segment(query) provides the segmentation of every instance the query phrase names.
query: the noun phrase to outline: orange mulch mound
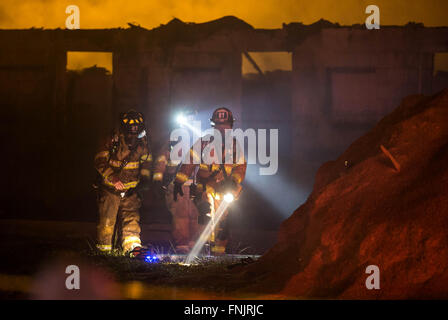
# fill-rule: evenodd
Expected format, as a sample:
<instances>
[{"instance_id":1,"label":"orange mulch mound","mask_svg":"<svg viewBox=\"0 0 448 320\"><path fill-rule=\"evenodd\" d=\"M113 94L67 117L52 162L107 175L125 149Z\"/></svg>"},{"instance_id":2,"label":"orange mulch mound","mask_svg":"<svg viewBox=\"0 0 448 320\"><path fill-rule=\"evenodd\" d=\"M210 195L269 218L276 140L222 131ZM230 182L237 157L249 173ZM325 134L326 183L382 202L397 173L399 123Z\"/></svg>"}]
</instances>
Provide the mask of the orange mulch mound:
<instances>
[{"instance_id":1,"label":"orange mulch mound","mask_svg":"<svg viewBox=\"0 0 448 320\"><path fill-rule=\"evenodd\" d=\"M399 299L448 298L448 89L432 97L412 96L405 99L399 107L380 121L372 130L356 141L336 160L324 164L318 171L313 192L305 203L294 212L281 226L277 243L256 263L244 269L244 274L253 278L252 290L263 289L292 297L359 299ZM380 290L368 290L365 285L368 275L365 268L370 265L378 265L380 272ZM381 149L382 144L400 165L399 172Z\"/></svg>"}]
</instances>

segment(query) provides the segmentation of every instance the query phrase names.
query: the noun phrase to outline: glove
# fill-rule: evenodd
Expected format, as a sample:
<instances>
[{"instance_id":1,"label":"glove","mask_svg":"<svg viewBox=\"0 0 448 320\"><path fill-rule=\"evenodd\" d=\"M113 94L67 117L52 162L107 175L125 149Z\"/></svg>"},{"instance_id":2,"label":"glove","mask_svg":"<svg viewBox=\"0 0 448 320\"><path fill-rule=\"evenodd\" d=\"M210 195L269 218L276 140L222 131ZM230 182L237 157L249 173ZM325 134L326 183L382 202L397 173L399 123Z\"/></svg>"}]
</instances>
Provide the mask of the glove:
<instances>
[{"instance_id":1,"label":"glove","mask_svg":"<svg viewBox=\"0 0 448 320\"><path fill-rule=\"evenodd\" d=\"M109 182L113 184L116 190L122 191L125 187L124 185L119 179L118 175L115 173L106 178Z\"/></svg>"},{"instance_id":2,"label":"glove","mask_svg":"<svg viewBox=\"0 0 448 320\"><path fill-rule=\"evenodd\" d=\"M191 184L190 187L190 198L191 200L195 200L197 196L197 185L195 184Z\"/></svg>"},{"instance_id":3,"label":"glove","mask_svg":"<svg viewBox=\"0 0 448 320\"><path fill-rule=\"evenodd\" d=\"M175 182L174 185L173 193L174 201L177 201L177 195L183 196L184 194L182 188L182 184L180 183Z\"/></svg>"},{"instance_id":4,"label":"glove","mask_svg":"<svg viewBox=\"0 0 448 320\"><path fill-rule=\"evenodd\" d=\"M211 208L210 204L206 201L202 201L197 204L198 213L198 224L203 225L207 224L210 219L210 217L206 215L211 213Z\"/></svg>"}]
</instances>

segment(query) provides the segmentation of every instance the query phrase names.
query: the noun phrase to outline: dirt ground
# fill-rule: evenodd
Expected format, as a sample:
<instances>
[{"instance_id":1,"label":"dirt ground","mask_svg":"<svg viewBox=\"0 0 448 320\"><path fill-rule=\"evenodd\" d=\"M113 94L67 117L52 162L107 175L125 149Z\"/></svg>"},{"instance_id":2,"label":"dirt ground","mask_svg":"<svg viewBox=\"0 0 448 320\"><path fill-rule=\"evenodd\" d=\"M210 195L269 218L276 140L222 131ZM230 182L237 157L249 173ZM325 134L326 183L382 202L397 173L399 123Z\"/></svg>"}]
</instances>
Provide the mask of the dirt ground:
<instances>
[{"instance_id":1,"label":"dirt ground","mask_svg":"<svg viewBox=\"0 0 448 320\"><path fill-rule=\"evenodd\" d=\"M251 262L251 259L226 258L203 262L194 266L185 266L174 263L162 263L152 264L123 256L102 254L95 251L93 238L95 225L91 223L21 221L3 220L0 224L2 239L0 243L0 253L3 258L0 263L0 298L5 299L239 299L276 298L278 297L242 291L252 279L240 275L238 269ZM169 230L164 226L144 226L152 235L155 250L163 254L173 253L169 246ZM69 264L79 266L81 277L81 290L77 293L65 289L64 284L68 275L64 271Z\"/></svg>"}]
</instances>

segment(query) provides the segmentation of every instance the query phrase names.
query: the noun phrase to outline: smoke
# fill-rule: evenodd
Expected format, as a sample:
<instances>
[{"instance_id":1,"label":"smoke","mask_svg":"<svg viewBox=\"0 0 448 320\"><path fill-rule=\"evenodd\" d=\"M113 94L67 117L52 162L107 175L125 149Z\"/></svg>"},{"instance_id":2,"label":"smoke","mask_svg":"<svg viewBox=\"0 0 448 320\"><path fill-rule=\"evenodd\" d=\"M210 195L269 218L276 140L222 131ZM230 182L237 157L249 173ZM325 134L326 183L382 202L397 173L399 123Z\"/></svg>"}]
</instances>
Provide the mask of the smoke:
<instances>
[{"instance_id":1,"label":"smoke","mask_svg":"<svg viewBox=\"0 0 448 320\"><path fill-rule=\"evenodd\" d=\"M262 1L254 0L207 0L203 1L189 0L128 1L124 0L73 0L67 1L45 0L2 0L0 4L0 27L5 29L38 27L51 28L64 28L66 19L65 8L69 5L75 4L80 8L81 16L81 28L102 28L127 27L127 22L135 22L146 28L153 28L166 23L174 17L191 22L203 22L215 19L227 15L237 16L257 28L281 28L282 24L296 21L300 21L308 24L322 18L343 24L364 23L366 16L364 12L367 5L372 4L371 0L316 0L312 1L304 0L266 0ZM428 26L447 25L446 13L448 9L448 1L442 0L375 0L374 3L381 8L381 24L403 25L409 21L422 22Z\"/></svg>"}]
</instances>

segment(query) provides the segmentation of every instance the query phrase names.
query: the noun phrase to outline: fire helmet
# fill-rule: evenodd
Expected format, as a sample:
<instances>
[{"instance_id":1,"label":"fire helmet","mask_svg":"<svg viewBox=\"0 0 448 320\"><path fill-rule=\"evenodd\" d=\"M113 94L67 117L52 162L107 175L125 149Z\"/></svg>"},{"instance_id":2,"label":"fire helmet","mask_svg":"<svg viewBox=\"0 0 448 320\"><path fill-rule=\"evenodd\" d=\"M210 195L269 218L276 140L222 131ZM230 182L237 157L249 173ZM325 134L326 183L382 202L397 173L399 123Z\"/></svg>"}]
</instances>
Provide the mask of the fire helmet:
<instances>
[{"instance_id":1,"label":"fire helmet","mask_svg":"<svg viewBox=\"0 0 448 320\"><path fill-rule=\"evenodd\" d=\"M221 107L216 109L213 113L211 120L210 118L211 124L213 127L217 124L229 124L233 126L234 119L233 116L232 112L228 109L224 107Z\"/></svg>"},{"instance_id":2,"label":"fire helmet","mask_svg":"<svg viewBox=\"0 0 448 320\"><path fill-rule=\"evenodd\" d=\"M134 135L138 135L142 133L145 129L144 121L144 117L142 113L132 109L128 111L120 114L120 127L122 132L126 134Z\"/></svg>"}]
</instances>

